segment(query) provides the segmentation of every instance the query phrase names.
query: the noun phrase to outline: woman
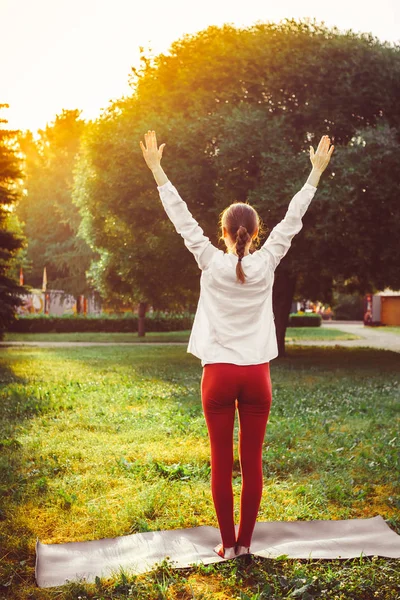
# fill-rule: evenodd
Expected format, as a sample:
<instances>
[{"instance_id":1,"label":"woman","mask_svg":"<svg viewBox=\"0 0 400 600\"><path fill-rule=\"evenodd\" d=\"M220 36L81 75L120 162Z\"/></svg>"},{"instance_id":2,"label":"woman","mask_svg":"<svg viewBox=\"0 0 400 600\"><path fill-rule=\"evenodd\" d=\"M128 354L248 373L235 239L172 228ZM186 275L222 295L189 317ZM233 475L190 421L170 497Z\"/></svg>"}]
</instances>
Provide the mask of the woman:
<instances>
[{"instance_id":1,"label":"woman","mask_svg":"<svg viewBox=\"0 0 400 600\"><path fill-rule=\"evenodd\" d=\"M194 255L201 270L201 291L187 351L200 358L203 369L201 384L202 405L209 434L211 451L211 489L221 535L221 543L213 549L221 557L230 558L250 552L250 544L261 500L263 483L262 464L262 449L272 398L269 363L278 353L272 305L272 290L275 270L289 249L292 238L302 229L302 219L315 193L322 172L326 169L334 149L326 135L321 138L316 152L310 146L311 173L300 191L293 197L283 220L274 228L261 248L253 253L252 243L259 233L260 220L256 211L247 203L234 203L221 214L221 233L227 248L226 253L211 244L160 166L165 143L158 148L155 131L145 133L145 145L140 141L143 156L156 181L162 203L177 232L183 237L185 245ZM236 409L239 417L239 454L242 478L240 506L240 520L237 537L235 533L232 480L233 456L233 434Z\"/></svg>"}]
</instances>

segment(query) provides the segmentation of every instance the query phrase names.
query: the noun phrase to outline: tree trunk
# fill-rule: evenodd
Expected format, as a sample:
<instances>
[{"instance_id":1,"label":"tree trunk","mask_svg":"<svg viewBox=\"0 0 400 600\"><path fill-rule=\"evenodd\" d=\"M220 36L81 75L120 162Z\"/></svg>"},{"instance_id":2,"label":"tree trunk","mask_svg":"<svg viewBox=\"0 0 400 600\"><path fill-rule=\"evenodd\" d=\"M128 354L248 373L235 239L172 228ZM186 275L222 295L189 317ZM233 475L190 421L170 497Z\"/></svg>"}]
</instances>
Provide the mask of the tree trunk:
<instances>
[{"instance_id":1,"label":"tree trunk","mask_svg":"<svg viewBox=\"0 0 400 600\"><path fill-rule=\"evenodd\" d=\"M273 308L278 346L278 357L286 357L285 346L285 336L287 327L296 284L296 276L283 271L277 271L273 287Z\"/></svg>"},{"instance_id":2,"label":"tree trunk","mask_svg":"<svg viewBox=\"0 0 400 600\"><path fill-rule=\"evenodd\" d=\"M81 314L82 312L81 295L77 295L76 298L76 312L77 314Z\"/></svg>"},{"instance_id":3,"label":"tree trunk","mask_svg":"<svg viewBox=\"0 0 400 600\"><path fill-rule=\"evenodd\" d=\"M145 302L140 302L139 304L138 317L138 336L140 337L144 337L145 335L145 317L147 309L147 303Z\"/></svg>"}]
</instances>

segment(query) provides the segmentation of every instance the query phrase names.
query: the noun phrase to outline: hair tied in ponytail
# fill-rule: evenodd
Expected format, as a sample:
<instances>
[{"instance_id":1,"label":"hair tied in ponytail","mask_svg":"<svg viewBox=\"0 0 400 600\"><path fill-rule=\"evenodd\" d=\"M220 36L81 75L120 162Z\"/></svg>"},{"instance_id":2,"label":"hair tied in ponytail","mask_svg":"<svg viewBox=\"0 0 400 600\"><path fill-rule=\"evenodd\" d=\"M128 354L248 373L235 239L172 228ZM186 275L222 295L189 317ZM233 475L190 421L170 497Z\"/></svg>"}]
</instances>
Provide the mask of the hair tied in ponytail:
<instances>
[{"instance_id":1,"label":"hair tied in ponytail","mask_svg":"<svg viewBox=\"0 0 400 600\"><path fill-rule=\"evenodd\" d=\"M221 213L220 218L220 224L223 235L221 237L229 248L230 251L234 251L238 258L236 265L236 278L239 283L245 283L246 277L241 264L247 245L253 244L261 226L261 221L255 209L247 203L241 202L234 202ZM227 235L230 243L226 242ZM251 246L248 253L252 253Z\"/></svg>"}]
</instances>

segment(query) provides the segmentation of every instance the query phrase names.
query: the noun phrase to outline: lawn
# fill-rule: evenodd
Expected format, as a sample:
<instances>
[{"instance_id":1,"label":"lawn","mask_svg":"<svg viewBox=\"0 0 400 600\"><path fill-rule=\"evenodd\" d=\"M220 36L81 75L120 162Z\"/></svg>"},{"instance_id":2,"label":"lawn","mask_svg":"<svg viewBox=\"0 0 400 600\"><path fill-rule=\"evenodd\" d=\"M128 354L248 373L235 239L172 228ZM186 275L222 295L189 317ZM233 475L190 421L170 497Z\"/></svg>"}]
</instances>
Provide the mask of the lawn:
<instances>
[{"instance_id":1,"label":"lawn","mask_svg":"<svg viewBox=\"0 0 400 600\"><path fill-rule=\"evenodd\" d=\"M344 332L339 329L316 327L299 327L295 328L290 327L286 329L286 335L285 337L286 341L327 340L325 341L336 340L354 340L361 339L360 336L346 332Z\"/></svg>"},{"instance_id":2,"label":"lawn","mask_svg":"<svg viewBox=\"0 0 400 600\"><path fill-rule=\"evenodd\" d=\"M379 330L386 332L393 333L399 335L400 335L400 326L379 326L373 328Z\"/></svg>"},{"instance_id":3,"label":"lawn","mask_svg":"<svg viewBox=\"0 0 400 600\"><path fill-rule=\"evenodd\" d=\"M31 341L86 342L116 342L121 343L138 342L142 343L159 342L188 342L190 331L185 329L184 331L166 332L149 332L143 337L138 337L138 333L26 333L7 333L4 337L4 341ZM315 327L304 327L300 328L288 328L286 332L286 341L315 340L343 340L360 339L358 336L335 329Z\"/></svg>"},{"instance_id":4,"label":"lawn","mask_svg":"<svg viewBox=\"0 0 400 600\"><path fill-rule=\"evenodd\" d=\"M112 537L136 532L217 524L209 485L209 444L199 394L201 371L200 362L178 346L112 346L64 348L0 348L1 413L0 430L0 481L2 496L0 519L0 597L14 599L158 599L280 599L295 597L302 599L394 600L400 593L398 560L364 556L347 560L268 559L249 557L214 565L181 570L172 570L167 561L151 573L91 585L73 584L60 588L38 589L34 581L35 543L37 536L44 544ZM365 518L380 515L400 534L398 471L398 415L400 355L366 348L317 348L290 346L287 358L272 360L273 401L264 447L264 491L258 521ZM239 463L235 449L234 485L236 508L240 491ZM295 592L308 584L307 592Z\"/></svg>"},{"instance_id":5,"label":"lawn","mask_svg":"<svg viewBox=\"0 0 400 600\"><path fill-rule=\"evenodd\" d=\"M139 337L137 333L113 333L91 332L63 333L49 332L51 333L6 333L4 336L4 341L40 341L49 342L53 341L62 342L98 342L127 343L134 342L138 343L163 342L188 342L190 333L189 329L184 331L164 332L147 332L145 336Z\"/></svg>"}]
</instances>

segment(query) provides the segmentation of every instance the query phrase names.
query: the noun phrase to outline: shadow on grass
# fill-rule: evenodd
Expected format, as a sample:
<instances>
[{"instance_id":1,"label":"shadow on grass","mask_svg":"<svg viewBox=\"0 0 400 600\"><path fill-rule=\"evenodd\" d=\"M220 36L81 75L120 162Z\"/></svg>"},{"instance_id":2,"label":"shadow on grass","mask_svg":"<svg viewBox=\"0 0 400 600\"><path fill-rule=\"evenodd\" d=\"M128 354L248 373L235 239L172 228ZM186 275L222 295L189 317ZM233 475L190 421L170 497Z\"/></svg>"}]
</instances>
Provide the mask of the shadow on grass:
<instances>
[{"instance_id":1,"label":"shadow on grass","mask_svg":"<svg viewBox=\"0 0 400 600\"><path fill-rule=\"evenodd\" d=\"M13 448L17 448L21 445L14 438L17 427L21 425L23 421L38 413L38 403L36 398L26 397L24 391L24 387L27 383L26 379L17 375L11 365L4 362L2 354L0 351L0 450L7 451Z\"/></svg>"},{"instance_id":2,"label":"shadow on grass","mask_svg":"<svg viewBox=\"0 0 400 600\"><path fill-rule=\"evenodd\" d=\"M45 409L48 403L34 395L26 392L25 386L29 383L27 379L16 374L13 368L13 360L4 352L0 350L0 534L1 544L0 567L0 597L17 598L14 584L22 578L29 577L27 569L34 567L34 560L31 550L32 531L25 526L20 527L15 525L13 506L18 505L24 493L27 483L27 477L24 471L26 458L23 453L22 445L17 439L20 432L27 426L27 422Z\"/></svg>"},{"instance_id":3,"label":"shadow on grass","mask_svg":"<svg viewBox=\"0 0 400 600\"><path fill-rule=\"evenodd\" d=\"M131 365L136 373L143 375L151 374L170 381L176 377L176 369L183 366L190 374L200 377L202 368L199 359L187 352L184 346L144 346L110 346L43 348L34 348L50 358L81 362L85 363L95 369L111 370L117 366ZM369 371L391 371L400 365L400 353L392 351L365 347L319 346L302 346L300 342L286 347L286 356L273 359L271 363L271 369L277 366L285 367L289 369L314 370L326 370L354 368Z\"/></svg>"},{"instance_id":4,"label":"shadow on grass","mask_svg":"<svg viewBox=\"0 0 400 600\"><path fill-rule=\"evenodd\" d=\"M384 350L365 347L321 346L302 346L300 343L292 345L286 349L286 357L275 359L271 364L272 366L276 365L282 367L305 370L336 370L354 368L358 370L370 372L375 371L379 372L386 371L393 372L393 368L400 368L400 353L389 350Z\"/></svg>"}]
</instances>

